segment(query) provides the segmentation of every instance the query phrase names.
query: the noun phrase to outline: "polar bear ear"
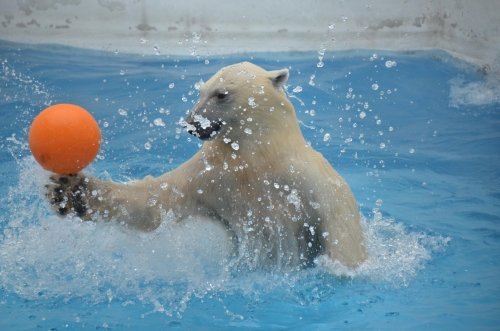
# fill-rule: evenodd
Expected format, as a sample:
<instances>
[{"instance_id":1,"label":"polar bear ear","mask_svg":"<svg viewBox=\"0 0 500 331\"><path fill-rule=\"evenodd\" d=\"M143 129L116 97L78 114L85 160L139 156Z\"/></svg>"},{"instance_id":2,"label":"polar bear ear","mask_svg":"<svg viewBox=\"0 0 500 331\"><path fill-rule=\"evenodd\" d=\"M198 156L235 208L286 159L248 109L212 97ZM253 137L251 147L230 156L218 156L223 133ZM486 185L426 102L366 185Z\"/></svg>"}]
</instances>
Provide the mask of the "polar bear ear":
<instances>
[{"instance_id":1,"label":"polar bear ear","mask_svg":"<svg viewBox=\"0 0 500 331\"><path fill-rule=\"evenodd\" d=\"M282 86L287 82L289 76L289 72L287 68L283 69L272 71L269 72L270 76L269 76L271 80L273 85L277 88L281 87Z\"/></svg>"}]
</instances>

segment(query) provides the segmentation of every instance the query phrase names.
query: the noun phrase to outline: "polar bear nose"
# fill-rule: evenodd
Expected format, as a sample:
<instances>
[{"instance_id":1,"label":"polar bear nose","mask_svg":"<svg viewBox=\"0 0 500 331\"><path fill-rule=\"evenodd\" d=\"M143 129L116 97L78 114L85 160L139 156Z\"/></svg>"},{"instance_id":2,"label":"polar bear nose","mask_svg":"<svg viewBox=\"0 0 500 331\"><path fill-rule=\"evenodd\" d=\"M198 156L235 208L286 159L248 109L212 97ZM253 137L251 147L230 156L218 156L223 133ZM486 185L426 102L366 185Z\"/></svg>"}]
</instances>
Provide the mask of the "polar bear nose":
<instances>
[{"instance_id":1,"label":"polar bear nose","mask_svg":"<svg viewBox=\"0 0 500 331\"><path fill-rule=\"evenodd\" d=\"M206 118L202 119L197 119L195 115L194 119L191 118L184 122L185 123L185 127L189 133L197 137L202 140L208 140L213 138L222 127L224 123L221 121L210 121Z\"/></svg>"}]
</instances>

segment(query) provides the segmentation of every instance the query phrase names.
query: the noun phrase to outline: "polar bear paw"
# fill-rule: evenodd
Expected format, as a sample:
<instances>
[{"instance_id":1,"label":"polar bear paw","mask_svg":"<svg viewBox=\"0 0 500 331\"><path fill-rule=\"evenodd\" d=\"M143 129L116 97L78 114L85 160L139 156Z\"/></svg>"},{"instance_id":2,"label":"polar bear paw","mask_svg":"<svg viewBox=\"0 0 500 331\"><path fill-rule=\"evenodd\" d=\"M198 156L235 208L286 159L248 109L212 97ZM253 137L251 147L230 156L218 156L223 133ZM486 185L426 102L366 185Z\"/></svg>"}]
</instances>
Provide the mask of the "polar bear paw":
<instances>
[{"instance_id":1,"label":"polar bear paw","mask_svg":"<svg viewBox=\"0 0 500 331\"><path fill-rule=\"evenodd\" d=\"M87 216L90 214L89 205L89 193L90 195L89 185L90 179L86 176L82 174L73 174L71 175L54 175L50 177L51 182L46 185L46 197L54 210L61 215L75 215L81 217Z\"/></svg>"}]
</instances>

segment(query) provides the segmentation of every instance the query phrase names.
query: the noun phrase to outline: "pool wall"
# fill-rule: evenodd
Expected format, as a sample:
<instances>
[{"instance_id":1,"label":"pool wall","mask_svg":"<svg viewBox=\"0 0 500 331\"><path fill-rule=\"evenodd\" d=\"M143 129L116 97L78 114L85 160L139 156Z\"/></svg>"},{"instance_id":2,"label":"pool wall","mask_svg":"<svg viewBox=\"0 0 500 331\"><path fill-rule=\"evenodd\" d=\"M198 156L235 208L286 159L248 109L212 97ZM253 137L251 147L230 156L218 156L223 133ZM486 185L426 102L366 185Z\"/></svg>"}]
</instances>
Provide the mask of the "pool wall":
<instances>
[{"instance_id":1,"label":"pool wall","mask_svg":"<svg viewBox=\"0 0 500 331\"><path fill-rule=\"evenodd\" d=\"M370 1L318 0L314 1L280 0L261 2L242 0L225 1L203 0L186 1L108 0L85 1L81 0L20 0L14 1L0 0L0 39L26 43L54 43L88 48L145 54L210 55L244 52L277 51L322 51L350 49L382 49L389 50L442 49L462 58L480 65L488 71L500 72L500 0L420 0L408 1L394 0Z\"/></svg>"}]
</instances>

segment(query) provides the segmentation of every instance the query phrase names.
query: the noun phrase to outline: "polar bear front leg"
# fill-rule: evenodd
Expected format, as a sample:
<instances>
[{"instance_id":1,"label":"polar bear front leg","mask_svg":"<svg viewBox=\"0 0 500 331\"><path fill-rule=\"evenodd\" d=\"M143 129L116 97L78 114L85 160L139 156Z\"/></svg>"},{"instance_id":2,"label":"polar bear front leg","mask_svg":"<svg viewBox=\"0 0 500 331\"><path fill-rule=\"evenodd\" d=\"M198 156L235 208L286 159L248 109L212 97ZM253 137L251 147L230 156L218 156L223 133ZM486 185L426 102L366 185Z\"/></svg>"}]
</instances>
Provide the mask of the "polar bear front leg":
<instances>
[{"instance_id":1,"label":"polar bear front leg","mask_svg":"<svg viewBox=\"0 0 500 331\"><path fill-rule=\"evenodd\" d=\"M157 205L153 206L148 205L148 201L154 194L150 187L133 183L123 184L110 181L104 181L83 173L65 176L55 175L50 177L51 182L46 187L46 196L52 208L61 216L72 215L77 216L84 220L115 220L130 227L146 231L152 230L159 226L161 221L162 207Z\"/></svg>"}]
</instances>

